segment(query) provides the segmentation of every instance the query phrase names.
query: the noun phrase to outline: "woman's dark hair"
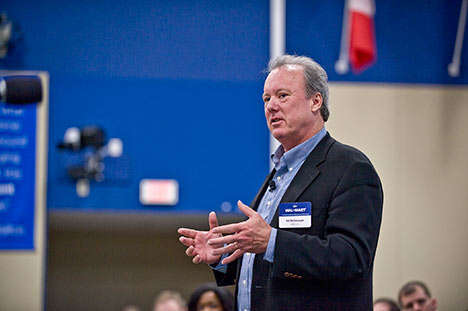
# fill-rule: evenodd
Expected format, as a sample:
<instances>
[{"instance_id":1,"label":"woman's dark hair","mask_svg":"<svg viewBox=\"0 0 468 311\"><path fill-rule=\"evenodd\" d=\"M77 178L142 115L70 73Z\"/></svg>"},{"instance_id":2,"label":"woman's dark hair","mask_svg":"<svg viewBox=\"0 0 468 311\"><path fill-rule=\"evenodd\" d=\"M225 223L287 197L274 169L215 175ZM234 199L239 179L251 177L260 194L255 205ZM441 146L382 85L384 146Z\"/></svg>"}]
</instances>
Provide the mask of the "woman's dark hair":
<instances>
[{"instance_id":1,"label":"woman's dark hair","mask_svg":"<svg viewBox=\"0 0 468 311\"><path fill-rule=\"evenodd\" d=\"M233 295L226 289L221 287L217 287L214 283L208 283L202 285L196 289L192 294L189 300L188 305L188 311L197 311L197 306L198 302L203 294L210 291L214 292L217 297L221 303L223 311L233 311L234 306L233 299Z\"/></svg>"}]
</instances>

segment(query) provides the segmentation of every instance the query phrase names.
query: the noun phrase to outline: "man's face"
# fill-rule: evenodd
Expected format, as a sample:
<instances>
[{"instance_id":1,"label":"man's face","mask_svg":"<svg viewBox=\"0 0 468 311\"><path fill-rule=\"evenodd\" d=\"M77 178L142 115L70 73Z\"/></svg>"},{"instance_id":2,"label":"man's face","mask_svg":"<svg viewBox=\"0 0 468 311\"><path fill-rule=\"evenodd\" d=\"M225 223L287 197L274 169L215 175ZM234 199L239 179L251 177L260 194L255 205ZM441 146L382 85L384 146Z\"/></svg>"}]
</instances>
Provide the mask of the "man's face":
<instances>
[{"instance_id":1,"label":"man's face","mask_svg":"<svg viewBox=\"0 0 468 311\"><path fill-rule=\"evenodd\" d=\"M319 114L319 110L322 103L322 98L319 92L307 100L306 96L305 84L302 66L292 65L286 65L272 70L266 80L264 86L264 92L262 97L265 105L265 115L268 127L272 135L282 144L286 151L289 150L313 136L322 126L316 127L321 118Z\"/></svg>"},{"instance_id":2,"label":"man's face","mask_svg":"<svg viewBox=\"0 0 468 311\"><path fill-rule=\"evenodd\" d=\"M186 309L184 308L182 306L181 307L177 301L170 299L169 299L155 306L154 311L183 311Z\"/></svg>"},{"instance_id":3,"label":"man's face","mask_svg":"<svg viewBox=\"0 0 468 311\"><path fill-rule=\"evenodd\" d=\"M401 297L402 310L407 311L433 311L437 310L437 303L435 299L428 297L425 293L423 289L417 286L415 292L409 295Z\"/></svg>"}]
</instances>

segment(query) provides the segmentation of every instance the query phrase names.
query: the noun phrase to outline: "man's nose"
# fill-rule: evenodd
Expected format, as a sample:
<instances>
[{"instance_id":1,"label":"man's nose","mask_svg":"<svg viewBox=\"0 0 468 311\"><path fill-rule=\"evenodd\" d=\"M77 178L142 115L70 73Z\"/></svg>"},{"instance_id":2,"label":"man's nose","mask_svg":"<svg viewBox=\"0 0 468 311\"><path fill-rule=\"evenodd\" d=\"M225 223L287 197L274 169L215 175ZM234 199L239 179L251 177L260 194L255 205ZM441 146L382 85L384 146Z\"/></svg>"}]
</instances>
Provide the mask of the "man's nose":
<instances>
[{"instance_id":1,"label":"man's nose","mask_svg":"<svg viewBox=\"0 0 468 311\"><path fill-rule=\"evenodd\" d=\"M276 98L272 97L267 103L266 105L266 109L270 111L277 111L279 106L278 105L278 100Z\"/></svg>"}]
</instances>

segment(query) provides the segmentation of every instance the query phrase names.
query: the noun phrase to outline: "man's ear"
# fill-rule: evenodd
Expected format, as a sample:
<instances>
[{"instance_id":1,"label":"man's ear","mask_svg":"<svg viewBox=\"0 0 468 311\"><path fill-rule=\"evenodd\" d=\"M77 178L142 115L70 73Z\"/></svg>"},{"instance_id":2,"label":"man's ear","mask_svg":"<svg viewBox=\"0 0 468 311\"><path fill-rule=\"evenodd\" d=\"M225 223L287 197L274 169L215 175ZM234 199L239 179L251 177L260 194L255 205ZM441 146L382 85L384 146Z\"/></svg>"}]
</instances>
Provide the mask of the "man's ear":
<instances>
[{"instance_id":1,"label":"man's ear","mask_svg":"<svg viewBox=\"0 0 468 311\"><path fill-rule=\"evenodd\" d=\"M316 92L310 99L311 111L315 113L319 111L323 103L323 99L322 95L318 92Z\"/></svg>"}]
</instances>

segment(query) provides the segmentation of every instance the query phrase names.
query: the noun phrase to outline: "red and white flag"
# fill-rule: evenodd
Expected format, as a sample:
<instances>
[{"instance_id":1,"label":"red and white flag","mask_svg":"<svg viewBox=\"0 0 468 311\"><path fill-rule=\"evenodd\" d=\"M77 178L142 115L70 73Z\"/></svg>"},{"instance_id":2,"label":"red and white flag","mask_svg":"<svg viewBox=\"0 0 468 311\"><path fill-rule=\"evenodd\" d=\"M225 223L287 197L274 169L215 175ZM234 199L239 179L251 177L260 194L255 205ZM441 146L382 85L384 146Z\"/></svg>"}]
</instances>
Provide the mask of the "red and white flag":
<instances>
[{"instance_id":1,"label":"red and white flag","mask_svg":"<svg viewBox=\"0 0 468 311\"><path fill-rule=\"evenodd\" d=\"M376 61L376 56L375 29L373 20L375 12L375 5L373 0L346 0L345 11L344 13L340 57L336 65L336 69L338 73L346 73L348 68L348 64L350 64L354 72L361 72Z\"/></svg>"},{"instance_id":2,"label":"red and white flag","mask_svg":"<svg viewBox=\"0 0 468 311\"><path fill-rule=\"evenodd\" d=\"M373 19L375 11L373 0L349 0L348 3L350 30L350 35L349 58L353 70L359 72L366 68L374 62L376 58L376 53L375 36L374 23Z\"/></svg>"}]
</instances>

